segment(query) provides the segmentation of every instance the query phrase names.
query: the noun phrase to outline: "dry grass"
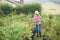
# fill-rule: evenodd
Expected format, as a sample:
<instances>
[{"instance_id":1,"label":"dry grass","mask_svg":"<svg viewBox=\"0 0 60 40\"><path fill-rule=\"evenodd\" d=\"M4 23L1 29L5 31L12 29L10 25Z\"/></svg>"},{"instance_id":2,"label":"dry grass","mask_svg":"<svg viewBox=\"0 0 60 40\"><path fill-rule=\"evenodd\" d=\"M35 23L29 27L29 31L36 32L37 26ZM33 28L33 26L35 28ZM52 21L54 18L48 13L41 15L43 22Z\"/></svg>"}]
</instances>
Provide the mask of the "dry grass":
<instances>
[{"instance_id":1,"label":"dry grass","mask_svg":"<svg viewBox=\"0 0 60 40\"><path fill-rule=\"evenodd\" d=\"M43 13L50 14L56 14L57 15L58 14L59 16L60 12L60 5L54 3L48 2L43 4L42 5L42 13L45 12Z\"/></svg>"}]
</instances>

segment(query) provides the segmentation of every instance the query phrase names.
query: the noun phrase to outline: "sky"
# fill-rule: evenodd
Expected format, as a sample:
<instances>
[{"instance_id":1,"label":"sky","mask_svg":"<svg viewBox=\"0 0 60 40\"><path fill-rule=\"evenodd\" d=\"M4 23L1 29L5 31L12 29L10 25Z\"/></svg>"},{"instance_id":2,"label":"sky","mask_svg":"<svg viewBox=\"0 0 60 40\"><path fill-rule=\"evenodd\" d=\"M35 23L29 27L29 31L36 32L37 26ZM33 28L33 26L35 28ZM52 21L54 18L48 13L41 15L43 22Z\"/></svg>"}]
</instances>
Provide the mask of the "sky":
<instances>
[{"instance_id":1,"label":"sky","mask_svg":"<svg viewBox=\"0 0 60 40\"><path fill-rule=\"evenodd\" d=\"M21 1L19 0L14 0L17 1Z\"/></svg>"},{"instance_id":2,"label":"sky","mask_svg":"<svg viewBox=\"0 0 60 40\"><path fill-rule=\"evenodd\" d=\"M24 3L36 2L37 2L41 3L39 2L44 3L49 1L52 2L59 3L60 5L60 0L24 0ZM20 0L10 0L13 1L19 1L20 3Z\"/></svg>"}]
</instances>

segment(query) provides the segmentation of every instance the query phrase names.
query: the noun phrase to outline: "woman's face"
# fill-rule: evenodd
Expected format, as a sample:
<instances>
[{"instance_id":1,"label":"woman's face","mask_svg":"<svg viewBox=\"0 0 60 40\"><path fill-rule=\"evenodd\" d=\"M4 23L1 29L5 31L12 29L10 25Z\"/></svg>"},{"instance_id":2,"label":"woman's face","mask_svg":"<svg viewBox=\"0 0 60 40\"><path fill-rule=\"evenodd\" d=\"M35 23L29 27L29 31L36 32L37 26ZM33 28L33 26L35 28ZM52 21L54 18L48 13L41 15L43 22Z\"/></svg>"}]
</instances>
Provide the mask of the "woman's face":
<instances>
[{"instance_id":1,"label":"woman's face","mask_svg":"<svg viewBox=\"0 0 60 40\"><path fill-rule=\"evenodd\" d=\"M40 14L35 14L38 16Z\"/></svg>"}]
</instances>

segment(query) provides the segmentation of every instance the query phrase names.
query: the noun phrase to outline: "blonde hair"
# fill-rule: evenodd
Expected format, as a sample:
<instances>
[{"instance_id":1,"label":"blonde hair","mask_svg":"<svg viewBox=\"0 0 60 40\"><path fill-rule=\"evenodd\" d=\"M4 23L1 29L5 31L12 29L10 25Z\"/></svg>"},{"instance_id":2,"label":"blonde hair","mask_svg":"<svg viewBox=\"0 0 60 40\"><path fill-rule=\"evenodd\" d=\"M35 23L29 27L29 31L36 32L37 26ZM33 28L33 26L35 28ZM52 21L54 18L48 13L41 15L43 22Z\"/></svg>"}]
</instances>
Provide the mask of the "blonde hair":
<instances>
[{"instance_id":1,"label":"blonde hair","mask_svg":"<svg viewBox=\"0 0 60 40\"><path fill-rule=\"evenodd\" d=\"M35 18L36 14L40 17L41 17L41 16L38 11L39 10L36 10L34 16Z\"/></svg>"},{"instance_id":2,"label":"blonde hair","mask_svg":"<svg viewBox=\"0 0 60 40\"><path fill-rule=\"evenodd\" d=\"M39 14L38 9L37 11L36 9L35 14Z\"/></svg>"},{"instance_id":3,"label":"blonde hair","mask_svg":"<svg viewBox=\"0 0 60 40\"><path fill-rule=\"evenodd\" d=\"M40 16L39 12L37 11L39 10L36 10L34 16L37 14Z\"/></svg>"}]
</instances>

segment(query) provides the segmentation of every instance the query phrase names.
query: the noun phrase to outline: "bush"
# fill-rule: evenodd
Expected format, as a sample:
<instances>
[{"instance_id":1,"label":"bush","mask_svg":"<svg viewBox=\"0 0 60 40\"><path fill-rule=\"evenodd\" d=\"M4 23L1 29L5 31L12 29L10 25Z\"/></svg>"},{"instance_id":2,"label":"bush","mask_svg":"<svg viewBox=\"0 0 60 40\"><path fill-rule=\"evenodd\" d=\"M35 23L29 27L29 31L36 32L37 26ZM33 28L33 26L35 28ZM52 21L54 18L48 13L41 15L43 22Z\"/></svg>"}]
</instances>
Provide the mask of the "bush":
<instances>
[{"instance_id":1,"label":"bush","mask_svg":"<svg viewBox=\"0 0 60 40\"><path fill-rule=\"evenodd\" d=\"M13 6L12 6L8 4L1 4L0 7L3 13L6 15L13 11Z\"/></svg>"},{"instance_id":2,"label":"bush","mask_svg":"<svg viewBox=\"0 0 60 40\"><path fill-rule=\"evenodd\" d=\"M0 17L3 17L4 15L4 13L1 9L0 7Z\"/></svg>"},{"instance_id":3,"label":"bush","mask_svg":"<svg viewBox=\"0 0 60 40\"><path fill-rule=\"evenodd\" d=\"M5 15L3 14L7 15L13 11L14 12L15 10L17 14L23 13L26 14L31 13L31 14L35 12L35 10L39 10L37 11L41 12L41 5L37 3L34 3L30 4L18 5L14 8L12 8L14 7L8 4L0 4L0 9L1 13L0 14L1 14Z\"/></svg>"},{"instance_id":4,"label":"bush","mask_svg":"<svg viewBox=\"0 0 60 40\"><path fill-rule=\"evenodd\" d=\"M22 13L23 9L22 11L23 7L20 5L19 5L15 7L15 10L17 14L18 14Z\"/></svg>"},{"instance_id":5,"label":"bush","mask_svg":"<svg viewBox=\"0 0 60 40\"><path fill-rule=\"evenodd\" d=\"M15 8L17 14L22 13L26 14L30 13L34 13L36 9L37 10L40 12L41 12L41 5L37 3L33 3L31 4L24 4L23 6L19 5L16 6L16 10Z\"/></svg>"}]
</instances>

